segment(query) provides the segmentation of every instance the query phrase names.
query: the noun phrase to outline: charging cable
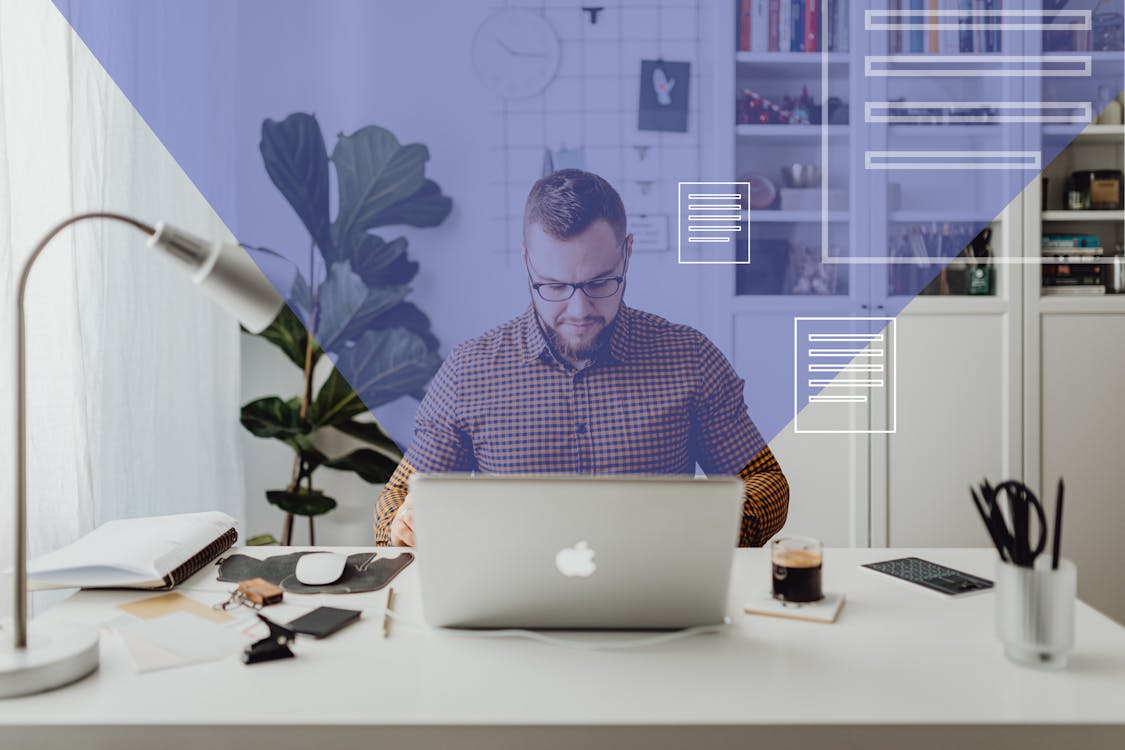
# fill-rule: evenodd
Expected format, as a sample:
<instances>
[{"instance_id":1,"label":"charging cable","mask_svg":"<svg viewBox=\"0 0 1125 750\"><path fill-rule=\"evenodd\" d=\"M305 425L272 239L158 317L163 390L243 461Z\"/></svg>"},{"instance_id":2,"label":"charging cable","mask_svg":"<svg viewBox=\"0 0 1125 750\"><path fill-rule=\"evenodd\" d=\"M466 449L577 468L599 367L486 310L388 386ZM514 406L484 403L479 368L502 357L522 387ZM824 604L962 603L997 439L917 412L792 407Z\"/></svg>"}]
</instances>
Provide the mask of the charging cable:
<instances>
[{"instance_id":1,"label":"charging cable","mask_svg":"<svg viewBox=\"0 0 1125 750\"><path fill-rule=\"evenodd\" d=\"M523 638L556 647L580 650L612 650L651 647L697 635L722 632L731 625L730 617L724 617L723 621L718 623L695 626L657 635L624 640L581 640L551 636L538 631L523 629L472 630L454 629L441 629L441 632L463 637L478 638L506 638L510 637ZM430 629L424 624L403 617L393 610L388 608L386 614L398 622L423 629Z\"/></svg>"}]
</instances>

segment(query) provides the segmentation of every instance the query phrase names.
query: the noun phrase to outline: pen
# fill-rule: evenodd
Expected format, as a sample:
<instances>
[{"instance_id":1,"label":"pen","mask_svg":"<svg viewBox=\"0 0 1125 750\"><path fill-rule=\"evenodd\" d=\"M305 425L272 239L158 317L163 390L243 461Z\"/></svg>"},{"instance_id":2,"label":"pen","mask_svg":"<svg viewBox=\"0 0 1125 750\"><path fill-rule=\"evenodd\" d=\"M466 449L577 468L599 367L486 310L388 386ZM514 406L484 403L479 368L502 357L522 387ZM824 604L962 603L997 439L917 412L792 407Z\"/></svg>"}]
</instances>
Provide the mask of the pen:
<instances>
[{"instance_id":1,"label":"pen","mask_svg":"<svg viewBox=\"0 0 1125 750\"><path fill-rule=\"evenodd\" d=\"M1052 547L1052 570L1057 570L1060 558L1062 515L1064 491L1064 486L1063 479L1060 477L1057 490L1056 511L1055 516L1053 546Z\"/></svg>"},{"instance_id":2,"label":"pen","mask_svg":"<svg viewBox=\"0 0 1125 750\"><path fill-rule=\"evenodd\" d=\"M389 631L391 615L390 613L393 605L394 589L389 586L388 588L383 621L382 626L382 638L385 639L389 636Z\"/></svg>"},{"instance_id":3,"label":"pen","mask_svg":"<svg viewBox=\"0 0 1125 750\"><path fill-rule=\"evenodd\" d=\"M984 505L977 495L975 490L970 486L970 492L975 505L976 506L988 533L994 544L1001 559L1007 562L1007 558L1002 541L999 537L990 513L986 511Z\"/></svg>"}]
</instances>

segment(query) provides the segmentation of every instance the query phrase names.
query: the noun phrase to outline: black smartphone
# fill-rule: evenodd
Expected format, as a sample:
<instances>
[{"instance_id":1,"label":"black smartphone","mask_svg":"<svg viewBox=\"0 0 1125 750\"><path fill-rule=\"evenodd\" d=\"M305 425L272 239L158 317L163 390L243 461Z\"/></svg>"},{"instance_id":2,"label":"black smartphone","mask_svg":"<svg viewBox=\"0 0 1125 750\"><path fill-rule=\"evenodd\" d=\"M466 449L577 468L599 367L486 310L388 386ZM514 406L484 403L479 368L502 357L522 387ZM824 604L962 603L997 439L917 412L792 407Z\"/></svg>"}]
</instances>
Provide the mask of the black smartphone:
<instances>
[{"instance_id":1,"label":"black smartphone","mask_svg":"<svg viewBox=\"0 0 1125 750\"><path fill-rule=\"evenodd\" d=\"M319 639L332 634L360 618L362 611L322 606L288 623L288 628L298 633L307 634Z\"/></svg>"}]
</instances>

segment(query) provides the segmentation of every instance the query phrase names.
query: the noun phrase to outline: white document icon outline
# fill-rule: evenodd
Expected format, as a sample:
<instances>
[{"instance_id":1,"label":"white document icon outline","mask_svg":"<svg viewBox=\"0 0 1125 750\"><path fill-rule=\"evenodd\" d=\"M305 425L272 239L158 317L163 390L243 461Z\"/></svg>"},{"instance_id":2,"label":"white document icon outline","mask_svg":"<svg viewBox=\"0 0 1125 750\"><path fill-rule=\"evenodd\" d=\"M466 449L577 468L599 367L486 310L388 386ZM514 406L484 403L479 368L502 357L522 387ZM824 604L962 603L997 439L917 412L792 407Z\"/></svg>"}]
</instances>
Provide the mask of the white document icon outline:
<instances>
[{"instance_id":1,"label":"white document icon outline","mask_svg":"<svg viewBox=\"0 0 1125 750\"><path fill-rule=\"evenodd\" d=\"M897 434L897 349L897 320L892 317L864 317L830 316L809 317L799 316L794 318L794 362L793 421L795 434ZM890 379L891 396L887 418L888 429L853 428L845 429L802 429L799 407L802 379L822 377L828 379L827 370L812 369L813 362L805 369L798 367L801 357L800 325L802 321L852 322L859 321L886 323L883 327L889 334L890 360L886 359L885 348L866 353L857 348L854 358L861 359L859 363L848 361L847 370L833 370L834 373L845 372L861 373L866 377L855 383L852 387L883 388ZM836 334L823 332L810 334L811 346L806 342L810 360L813 346L824 345L825 341L843 341L864 339L861 343L869 344L884 340L883 334ZM838 396L828 393L810 397L810 403L860 403L853 395ZM882 359L886 366L886 371L875 371L863 369L873 365L871 359ZM822 382L809 380L809 388L813 382Z\"/></svg>"},{"instance_id":2,"label":"white document icon outline","mask_svg":"<svg viewBox=\"0 0 1125 750\"><path fill-rule=\"evenodd\" d=\"M750 248L750 210L748 204L744 210L741 204L743 194L749 199L751 183L735 181L682 181L677 183L677 260L679 264L722 265L743 265L751 263ZM726 260L684 260L684 246L685 235L690 243L696 243L701 245L720 244L727 248L732 242L740 251L744 247L745 256ZM688 195L688 220L685 228L684 186L726 186L726 191L708 190ZM740 225L745 220L745 228Z\"/></svg>"}]
</instances>

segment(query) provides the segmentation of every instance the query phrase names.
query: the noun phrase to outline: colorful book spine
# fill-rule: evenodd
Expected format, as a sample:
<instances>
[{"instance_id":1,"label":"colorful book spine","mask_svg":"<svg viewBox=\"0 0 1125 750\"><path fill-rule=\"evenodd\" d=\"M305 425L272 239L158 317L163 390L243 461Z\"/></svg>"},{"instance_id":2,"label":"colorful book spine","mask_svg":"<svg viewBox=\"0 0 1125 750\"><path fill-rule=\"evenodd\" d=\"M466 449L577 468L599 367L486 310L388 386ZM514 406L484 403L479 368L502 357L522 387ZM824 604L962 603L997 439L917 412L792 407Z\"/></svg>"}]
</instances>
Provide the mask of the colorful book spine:
<instances>
[{"instance_id":1,"label":"colorful book spine","mask_svg":"<svg viewBox=\"0 0 1125 750\"><path fill-rule=\"evenodd\" d=\"M779 32L780 24L780 0L768 0L768 17L769 21L768 34L768 51L780 51L780 46Z\"/></svg>"},{"instance_id":2,"label":"colorful book spine","mask_svg":"<svg viewBox=\"0 0 1125 750\"><path fill-rule=\"evenodd\" d=\"M770 31L769 20L769 0L753 0L753 9L751 25L751 49L755 51L768 51L769 47L769 35Z\"/></svg>"},{"instance_id":3,"label":"colorful book spine","mask_svg":"<svg viewBox=\"0 0 1125 750\"><path fill-rule=\"evenodd\" d=\"M938 17L936 12L938 8L938 0L929 0L929 9L930 13L928 17L929 26L928 43L928 52L933 53L939 52L939 31L937 27Z\"/></svg>"},{"instance_id":4,"label":"colorful book spine","mask_svg":"<svg viewBox=\"0 0 1125 750\"><path fill-rule=\"evenodd\" d=\"M740 51L748 51L752 49L751 34L752 15L751 11L752 7L751 0L739 0L738 25L738 44L737 49Z\"/></svg>"},{"instance_id":5,"label":"colorful book spine","mask_svg":"<svg viewBox=\"0 0 1125 750\"><path fill-rule=\"evenodd\" d=\"M925 38L922 27L918 21L923 17L918 13L911 14L911 28L909 31L909 51L912 53L920 53L924 52ZM924 0L910 0L910 10L920 12L924 9Z\"/></svg>"},{"instance_id":6,"label":"colorful book spine","mask_svg":"<svg viewBox=\"0 0 1125 750\"><path fill-rule=\"evenodd\" d=\"M971 18L968 14L959 16L959 53L971 52L973 48L972 41L972 31L968 28ZM972 4L972 0L959 0L958 9L963 13L971 9Z\"/></svg>"},{"instance_id":7,"label":"colorful book spine","mask_svg":"<svg viewBox=\"0 0 1125 750\"><path fill-rule=\"evenodd\" d=\"M791 51L804 51L804 5L803 0L791 0Z\"/></svg>"},{"instance_id":8,"label":"colorful book spine","mask_svg":"<svg viewBox=\"0 0 1125 750\"><path fill-rule=\"evenodd\" d=\"M819 51L820 37L819 0L805 0L804 37L804 47L805 51L813 52Z\"/></svg>"},{"instance_id":9,"label":"colorful book spine","mask_svg":"<svg viewBox=\"0 0 1125 750\"><path fill-rule=\"evenodd\" d=\"M779 51L786 52L791 51L791 30L792 26L791 17L791 0L780 0L779 20L778 25L779 47Z\"/></svg>"}]
</instances>

